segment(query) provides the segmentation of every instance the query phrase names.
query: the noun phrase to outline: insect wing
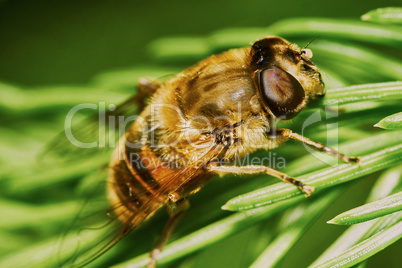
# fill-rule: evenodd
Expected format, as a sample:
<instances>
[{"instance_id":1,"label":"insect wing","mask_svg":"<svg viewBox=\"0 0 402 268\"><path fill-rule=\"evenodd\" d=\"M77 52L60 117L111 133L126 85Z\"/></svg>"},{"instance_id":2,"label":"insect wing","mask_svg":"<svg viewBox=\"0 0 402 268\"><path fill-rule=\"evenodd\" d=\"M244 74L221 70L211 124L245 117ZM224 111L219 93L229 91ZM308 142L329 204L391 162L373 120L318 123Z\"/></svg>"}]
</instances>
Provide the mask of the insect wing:
<instances>
[{"instance_id":1,"label":"insect wing","mask_svg":"<svg viewBox=\"0 0 402 268\"><path fill-rule=\"evenodd\" d=\"M58 249L57 256L60 267L82 267L96 259L107 251L130 232L135 227L128 222L123 222L118 219L118 215L114 213L117 207L125 205L121 203L117 203L112 206L107 198L106 191L108 187L112 187L104 179L104 172L99 172L98 176L101 181L96 184L96 187L92 187L91 194L85 193L87 197L77 213L71 224L68 226L66 231L57 247ZM133 213L132 217L136 217Z\"/></svg>"},{"instance_id":2,"label":"insect wing","mask_svg":"<svg viewBox=\"0 0 402 268\"><path fill-rule=\"evenodd\" d=\"M126 128L130 126L136 118L135 114L138 113L138 96L133 96L111 110L103 109L97 114L78 122L72 121L71 125L66 125L64 131L59 134L51 141L47 145L39 156L39 160L44 163L53 163L69 161L72 159L97 155L101 153L110 153L110 148L117 146L117 141L125 132Z\"/></svg>"},{"instance_id":3,"label":"insect wing","mask_svg":"<svg viewBox=\"0 0 402 268\"><path fill-rule=\"evenodd\" d=\"M127 210L127 202L133 202L134 200L127 199L123 202L115 202L111 205L105 194L107 187L118 188L122 188L122 185L102 183L98 183L93 192L80 209L75 219L68 229L69 231L63 237L59 247L58 254L59 262L61 267L81 267L91 262L106 252L164 204L161 199L167 200L166 190L178 188L189 180L200 169L217 156L222 149L220 146L212 146L199 160L197 166L192 163L165 176L159 179L160 189L150 198L135 212ZM116 213L116 212L130 215L126 220L122 221ZM146 193L145 191L133 197L133 199L142 198ZM182 184L176 185L179 177ZM154 201L159 203L152 205ZM150 206L155 209L149 210Z\"/></svg>"}]
</instances>

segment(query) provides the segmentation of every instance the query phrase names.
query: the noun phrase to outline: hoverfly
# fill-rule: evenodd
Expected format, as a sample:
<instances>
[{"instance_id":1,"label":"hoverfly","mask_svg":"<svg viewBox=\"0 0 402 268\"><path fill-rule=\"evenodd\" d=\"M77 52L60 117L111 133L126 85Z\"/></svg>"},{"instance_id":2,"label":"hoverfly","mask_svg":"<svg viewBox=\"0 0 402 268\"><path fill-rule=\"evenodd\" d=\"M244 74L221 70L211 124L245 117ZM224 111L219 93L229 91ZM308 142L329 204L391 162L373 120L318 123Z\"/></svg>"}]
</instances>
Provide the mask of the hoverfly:
<instances>
[{"instance_id":1,"label":"hoverfly","mask_svg":"<svg viewBox=\"0 0 402 268\"><path fill-rule=\"evenodd\" d=\"M321 143L310 140L288 129L278 129L274 123L279 120L289 120L295 117L307 104L310 100L323 97L325 93L324 86L320 72L311 60L312 54L311 49L301 49L296 45L278 37L267 37L253 43L251 47L230 50L210 57L189 68L162 84L141 81L141 87L151 93L150 100L137 119L128 129L121 139L113 154L109 167L107 195L112 208L107 216L121 223L121 228L118 232L110 233L107 241L88 256L73 265L81 266L86 264L106 251L128 233L154 214L158 210L166 204L170 218L150 255L149 267L154 267L159 254L180 218L189 205L188 197L199 191L214 175L231 173L244 174L264 173L278 178L299 188L306 196L310 196L315 188L272 168L260 165L235 166L226 162L261 149L269 150L277 147L288 139L295 139L320 151L334 156L346 162L358 162L360 158L346 156Z\"/></svg>"}]
</instances>

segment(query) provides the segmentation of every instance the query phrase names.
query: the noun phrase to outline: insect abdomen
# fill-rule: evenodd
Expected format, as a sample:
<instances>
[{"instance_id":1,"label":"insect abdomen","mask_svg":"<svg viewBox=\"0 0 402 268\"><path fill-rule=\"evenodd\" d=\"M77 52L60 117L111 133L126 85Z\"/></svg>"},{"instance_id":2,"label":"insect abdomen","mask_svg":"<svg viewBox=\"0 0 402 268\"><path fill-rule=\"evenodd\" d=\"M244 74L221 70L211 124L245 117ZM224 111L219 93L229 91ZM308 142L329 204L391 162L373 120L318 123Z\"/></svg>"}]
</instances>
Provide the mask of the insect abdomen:
<instances>
[{"instance_id":1,"label":"insect abdomen","mask_svg":"<svg viewBox=\"0 0 402 268\"><path fill-rule=\"evenodd\" d=\"M160 194L158 181L153 177L159 173L154 174L144 167L131 163L130 165L127 161L118 159L113 161L109 180L108 193L109 199L112 205L114 212L119 219L125 223L130 223L135 227L159 209L167 200L167 194Z\"/></svg>"}]
</instances>

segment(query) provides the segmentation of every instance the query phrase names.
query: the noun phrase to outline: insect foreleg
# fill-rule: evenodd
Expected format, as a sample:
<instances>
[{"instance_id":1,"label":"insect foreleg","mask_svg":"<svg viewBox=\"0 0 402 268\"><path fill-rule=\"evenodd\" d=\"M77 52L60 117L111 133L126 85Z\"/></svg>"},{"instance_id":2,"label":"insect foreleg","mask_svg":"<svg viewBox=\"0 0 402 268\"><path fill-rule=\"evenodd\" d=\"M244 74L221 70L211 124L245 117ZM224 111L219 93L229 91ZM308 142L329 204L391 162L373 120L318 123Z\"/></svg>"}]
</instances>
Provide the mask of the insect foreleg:
<instances>
[{"instance_id":1,"label":"insect foreleg","mask_svg":"<svg viewBox=\"0 0 402 268\"><path fill-rule=\"evenodd\" d=\"M325 145L321 143L313 141L299 134L295 133L288 129L277 129L275 135L279 135L285 138L289 138L300 141L301 142L317 150L336 157L345 162L350 163L359 163L361 158L359 157L353 157L347 156L339 152L332 148L328 147Z\"/></svg>"},{"instance_id":2,"label":"insect foreleg","mask_svg":"<svg viewBox=\"0 0 402 268\"><path fill-rule=\"evenodd\" d=\"M165 226L160 237L157 242L150 254L150 259L148 264L148 268L154 268L159 255L162 250L163 246L165 245L184 213L190 206L188 200L181 199L178 201L171 201L175 198L170 198L167 204L167 208L169 216L170 216L169 220Z\"/></svg>"},{"instance_id":3,"label":"insect foreleg","mask_svg":"<svg viewBox=\"0 0 402 268\"><path fill-rule=\"evenodd\" d=\"M311 195L315 188L307 185L294 178L289 176L286 174L265 166L258 165L238 166L217 166L211 165L207 168L211 171L217 173L228 173L247 174L251 174L264 173L278 178L284 181L292 184L299 188L307 197Z\"/></svg>"}]
</instances>

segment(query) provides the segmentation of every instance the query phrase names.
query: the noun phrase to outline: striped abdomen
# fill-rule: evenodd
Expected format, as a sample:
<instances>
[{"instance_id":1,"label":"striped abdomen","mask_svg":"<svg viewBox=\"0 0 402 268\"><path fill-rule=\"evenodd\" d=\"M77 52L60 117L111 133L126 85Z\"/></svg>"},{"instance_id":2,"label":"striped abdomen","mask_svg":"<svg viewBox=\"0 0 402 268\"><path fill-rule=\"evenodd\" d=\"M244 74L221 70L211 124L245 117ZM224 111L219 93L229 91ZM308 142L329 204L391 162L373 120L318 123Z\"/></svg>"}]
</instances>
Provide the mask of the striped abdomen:
<instances>
[{"instance_id":1,"label":"striped abdomen","mask_svg":"<svg viewBox=\"0 0 402 268\"><path fill-rule=\"evenodd\" d=\"M145 145L138 149L129 149L124 146L124 153L120 154L123 158L118 159L116 151L111 162L111 171L109 177L108 196L115 213L121 221L126 224L131 224L132 229L149 217L167 202L169 193L175 192L181 196L187 195L197 189L207 181L210 176L206 174L206 170L185 169L169 166L169 163L164 162L147 146Z\"/></svg>"},{"instance_id":2,"label":"striped abdomen","mask_svg":"<svg viewBox=\"0 0 402 268\"><path fill-rule=\"evenodd\" d=\"M149 167L140 160L154 158L156 162L158 158L154 155L144 156L144 150L139 150L136 152L128 152L128 158L113 157L111 164L111 171L109 176L108 195L114 211L118 218L125 223L131 223L134 227L150 216L167 201L167 194L160 192L161 186L156 178L161 175L161 171L156 168ZM116 157L119 154L115 153Z\"/></svg>"}]
</instances>

